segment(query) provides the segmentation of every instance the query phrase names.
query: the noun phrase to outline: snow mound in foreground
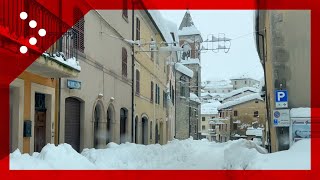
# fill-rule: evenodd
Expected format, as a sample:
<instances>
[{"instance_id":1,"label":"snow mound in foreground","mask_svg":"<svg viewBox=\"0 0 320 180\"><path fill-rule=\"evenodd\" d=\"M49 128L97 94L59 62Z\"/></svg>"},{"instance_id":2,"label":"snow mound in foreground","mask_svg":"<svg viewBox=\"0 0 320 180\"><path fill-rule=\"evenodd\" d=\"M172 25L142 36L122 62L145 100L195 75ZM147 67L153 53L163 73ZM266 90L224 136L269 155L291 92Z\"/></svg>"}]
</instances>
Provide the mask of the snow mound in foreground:
<instances>
[{"instance_id":1,"label":"snow mound in foreground","mask_svg":"<svg viewBox=\"0 0 320 180\"><path fill-rule=\"evenodd\" d=\"M213 169L217 170L226 169L310 169L310 140L301 140L294 144L290 150L275 153L267 154L266 150L252 141L242 139L220 143L210 142L206 139L200 140L194 140L191 138L184 140L174 140L165 145L154 144L146 145L127 143L122 144L110 143L103 149L84 149L81 154L77 153L69 144L61 144L57 146L51 144L47 144L40 153L24 154L17 150L10 154L10 169Z\"/></svg>"}]
</instances>

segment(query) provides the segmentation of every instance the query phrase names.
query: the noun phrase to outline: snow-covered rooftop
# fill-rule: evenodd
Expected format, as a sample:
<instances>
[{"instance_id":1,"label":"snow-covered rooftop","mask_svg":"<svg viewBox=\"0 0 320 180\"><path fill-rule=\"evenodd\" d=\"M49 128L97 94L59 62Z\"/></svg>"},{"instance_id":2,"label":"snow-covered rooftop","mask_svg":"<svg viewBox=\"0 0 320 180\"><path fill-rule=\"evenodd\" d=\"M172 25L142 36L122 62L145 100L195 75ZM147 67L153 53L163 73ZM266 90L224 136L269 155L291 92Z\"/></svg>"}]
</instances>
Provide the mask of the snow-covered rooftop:
<instances>
[{"instance_id":1,"label":"snow-covered rooftop","mask_svg":"<svg viewBox=\"0 0 320 180\"><path fill-rule=\"evenodd\" d=\"M261 137L263 133L263 129L262 128L258 128L248 127L246 131L246 135L249 136L249 135L254 136L260 136Z\"/></svg>"},{"instance_id":2,"label":"snow-covered rooftop","mask_svg":"<svg viewBox=\"0 0 320 180\"><path fill-rule=\"evenodd\" d=\"M165 41L171 43L173 42L172 37L170 33L170 31L168 27L168 23L167 20L164 19L161 14L160 11L156 10L148 10L149 13L159 29L160 29L161 32L164 37Z\"/></svg>"},{"instance_id":3,"label":"snow-covered rooftop","mask_svg":"<svg viewBox=\"0 0 320 180\"><path fill-rule=\"evenodd\" d=\"M292 108L290 111L290 117L311 117L311 109L308 107L301 107L299 108Z\"/></svg>"},{"instance_id":4,"label":"snow-covered rooftop","mask_svg":"<svg viewBox=\"0 0 320 180\"><path fill-rule=\"evenodd\" d=\"M256 88L250 87L243 87L238 89L237 89L230 92L224 95L224 97L225 99L236 95L239 94L244 93L242 92L250 91L254 93L256 93L260 92L260 90Z\"/></svg>"},{"instance_id":5,"label":"snow-covered rooftop","mask_svg":"<svg viewBox=\"0 0 320 180\"><path fill-rule=\"evenodd\" d=\"M179 36L194 35L201 35L200 31L193 25L188 27L183 27L182 29L178 31Z\"/></svg>"},{"instance_id":6,"label":"snow-covered rooftop","mask_svg":"<svg viewBox=\"0 0 320 180\"><path fill-rule=\"evenodd\" d=\"M187 67L180 63L176 63L175 65L175 69L180 72L190 77L191 79L193 76L193 71Z\"/></svg>"},{"instance_id":7,"label":"snow-covered rooftop","mask_svg":"<svg viewBox=\"0 0 320 180\"><path fill-rule=\"evenodd\" d=\"M213 89L217 88L215 89L228 88L233 88L233 85L232 85L230 80L221 80L217 81L208 81L203 83L204 89Z\"/></svg>"},{"instance_id":8,"label":"snow-covered rooftop","mask_svg":"<svg viewBox=\"0 0 320 180\"><path fill-rule=\"evenodd\" d=\"M196 94L192 93L190 93L190 100L193 101L200 103L201 103L200 99L199 98Z\"/></svg>"},{"instance_id":9,"label":"snow-covered rooftop","mask_svg":"<svg viewBox=\"0 0 320 180\"><path fill-rule=\"evenodd\" d=\"M218 113L217 107L222 104L218 101L213 101L213 102L201 104L201 113L202 115L207 114L213 115L218 114Z\"/></svg>"},{"instance_id":10,"label":"snow-covered rooftop","mask_svg":"<svg viewBox=\"0 0 320 180\"><path fill-rule=\"evenodd\" d=\"M235 99L224 103L219 106L218 109L218 110L226 108L240 104L253 100L261 100L261 101L263 100L260 95L259 93L254 93L252 94L246 95Z\"/></svg>"}]
</instances>

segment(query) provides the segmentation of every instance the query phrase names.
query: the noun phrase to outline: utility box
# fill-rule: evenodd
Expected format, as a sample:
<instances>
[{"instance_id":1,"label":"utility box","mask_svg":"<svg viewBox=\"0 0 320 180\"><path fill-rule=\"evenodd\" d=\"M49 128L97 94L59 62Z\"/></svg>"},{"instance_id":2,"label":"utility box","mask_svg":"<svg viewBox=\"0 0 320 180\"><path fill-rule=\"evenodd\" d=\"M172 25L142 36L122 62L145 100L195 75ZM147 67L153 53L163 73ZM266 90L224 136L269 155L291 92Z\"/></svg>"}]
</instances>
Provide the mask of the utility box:
<instances>
[{"instance_id":1,"label":"utility box","mask_svg":"<svg viewBox=\"0 0 320 180\"><path fill-rule=\"evenodd\" d=\"M25 120L24 123L23 136L26 137L31 137L32 133L32 121L30 120Z\"/></svg>"}]
</instances>

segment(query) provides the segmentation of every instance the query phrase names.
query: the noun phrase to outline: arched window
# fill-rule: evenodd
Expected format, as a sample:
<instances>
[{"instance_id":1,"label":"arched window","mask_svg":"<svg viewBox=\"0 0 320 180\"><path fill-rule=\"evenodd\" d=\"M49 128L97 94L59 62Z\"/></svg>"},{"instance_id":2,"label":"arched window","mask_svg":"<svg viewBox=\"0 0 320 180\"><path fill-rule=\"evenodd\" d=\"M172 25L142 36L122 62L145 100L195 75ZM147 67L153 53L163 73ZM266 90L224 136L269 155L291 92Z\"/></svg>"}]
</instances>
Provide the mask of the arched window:
<instances>
[{"instance_id":1,"label":"arched window","mask_svg":"<svg viewBox=\"0 0 320 180\"><path fill-rule=\"evenodd\" d=\"M73 44L74 42L74 47L81 52L84 52L84 23L85 23L84 19L84 15L80 9L78 8L74 8L73 12L73 16L74 24L75 24L73 28L74 30L74 37Z\"/></svg>"},{"instance_id":2,"label":"arched window","mask_svg":"<svg viewBox=\"0 0 320 180\"><path fill-rule=\"evenodd\" d=\"M122 48L122 76L127 77L127 50L124 48Z\"/></svg>"}]
</instances>

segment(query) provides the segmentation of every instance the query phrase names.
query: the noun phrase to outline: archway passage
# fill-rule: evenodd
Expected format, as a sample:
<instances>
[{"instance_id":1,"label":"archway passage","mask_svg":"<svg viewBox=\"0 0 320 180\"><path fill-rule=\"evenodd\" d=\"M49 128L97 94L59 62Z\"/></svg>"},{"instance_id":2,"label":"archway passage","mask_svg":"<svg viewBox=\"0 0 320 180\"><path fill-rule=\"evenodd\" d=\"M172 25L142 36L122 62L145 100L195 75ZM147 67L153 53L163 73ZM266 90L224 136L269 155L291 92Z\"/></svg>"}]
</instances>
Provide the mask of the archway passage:
<instances>
[{"instance_id":1,"label":"archway passage","mask_svg":"<svg viewBox=\"0 0 320 180\"><path fill-rule=\"evenodd\" d=\"M142 120L142 137L141 135L142 139L142 144L143 144L147 145L148 143L148 119L145 117L143 117Z\"/></svg>"},{"instance_id":2,"label":"archway passage","mask_svg":"<svg viewBox=\"0 0 320 180\"><path fill-rule=\"evenodd\" d=\"M135 143L138 144L138 133L139 135L138 130L138 116L136 116L135 119L134 128L135 126L135 135L134 140L135 138Z\"/></svg>"},{"instance_id":3,"label":"archway passage","mask_svg":"<svg viewBox=\"0 0 320 180\"><path fill-rule=\"evenodd\" d=\"M128 116L128 112L126 108L121 108L120 111L120 143L125 143L127 140L127 124Z\"/></svg>"},{"instance_id":4,"label":"archway passage","mask_svg":"<svg viewBox=\"0 0 320 180\"><path fill-rule=\"evenodd\" d=\"M97 103L96 107L95 105L94 114L94 148L98 148L101 144L102 139L101 137L101 133L102 133L99 128L99 125L100 123L103 119L103 105L102 107L101 103Z\"/></svg>"},{"instance_id":5,"label":"archway passage","mask_svg":"<svg viewBox=\"0 0 320 180\"><path fill-rule=\"evenodd\" d=\"M75 150L79 152L80 150L80 107L81 103L79 100L70 97L65 99L65 143L67 143L71 145Z\"/></svg>"},{"instance_id":6,"label":"archway passage","mask_svg":"<svg viewBox=\"0 0 320 180\"><path fill-rule=\"evenodd\" d=\"M106 134L106 144L108 144L108 143L113 141L113 124L115 116L114 117L115 112L114 114L114 109L112 105L109 105L107 112L107 124L106 131L107 129Z\"/></svg>"}]
</instances>

